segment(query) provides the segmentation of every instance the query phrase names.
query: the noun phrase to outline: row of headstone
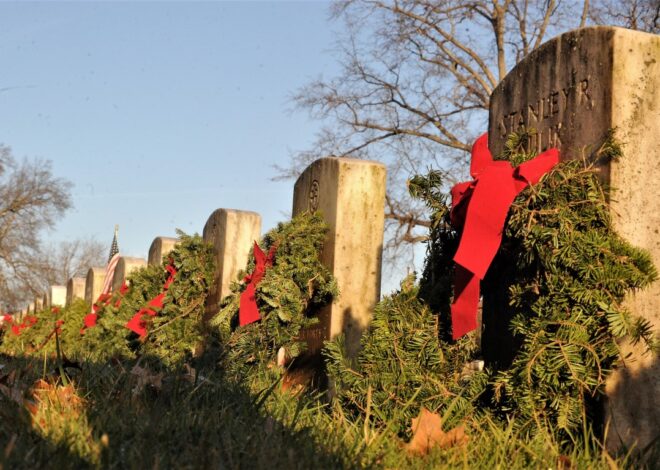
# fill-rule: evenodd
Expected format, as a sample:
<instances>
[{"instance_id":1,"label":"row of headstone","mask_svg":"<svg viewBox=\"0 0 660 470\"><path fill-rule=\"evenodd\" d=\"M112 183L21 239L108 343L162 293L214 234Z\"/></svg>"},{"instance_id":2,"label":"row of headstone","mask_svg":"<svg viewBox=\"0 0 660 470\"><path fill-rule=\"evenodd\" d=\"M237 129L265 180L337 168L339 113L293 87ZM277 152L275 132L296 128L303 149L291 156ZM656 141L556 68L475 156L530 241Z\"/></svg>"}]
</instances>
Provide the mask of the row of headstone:
<instances>
[{"instance_id":1,"label":"row of headstone","mask_svg":"<svg viewBox=\"0 0 660 470\"><path fill-rule=\"evenodd\" d=\"M611 129L616 128L618 138L625 143L625 158L602 166L603 179L617 189L611 202L611 212L617 231L631 242L650 251L656 265L660 266L660 192L654 180L660 173L660 152L655 141L660 132L660 36L609 27L591 27L570 32L548 42L525 58L503 79L491 96L489 127L489 145L494 155L502 151L507 135L516 130L534 128L539 133L529 142L530 150L542 151L550 147L559 147L563 159L592 157ZM321 257L337 280L341 293L339 299L319 313L321 320L317 327L303 334L312 352L318 351L324 340L344 332L349 353L357 353L361 333L367 327L380 292L386 167L379 163L343 158L323 158L310 165L297 180L294 191L293 214L319 210L330 227ZM625 345L636 360L614 374L607 388L612 428L609 435L611 439L629 444L636 439L642 447L655 438L660 420L660 367L655 356L645 356L631 345ZM229 293L229 283L246 264L252 243L261 235L261 218L257 213L219 208L208 218L202 237L213 245L216 263L214 282L208 297L207 315L214 314L222 297ZM117 267L112 287L117 290L130 272L147 264L160 263L163 255L177 243L174 238L157 237L149 250L149 259L122 258ZM660 282L630 297L627 304L633 312L649 320L657 331L660 314ZM484 292L484 355L497 355L506 345L497 327L498 303L489 303ZM66 292L67 305L76 297L93 299L104 274L98 268L91 268L86 279L70 278Z\"/></svg>"},{"instance_id":2,"label":"row of headstone","mask_svg":"<svg viewBox=\"0 0 660 470\"><path fill-rule=\"evenodd\" d=\"M341 291L340 299L319 313L321 321L317 327L303 333L312 354L318 353L324 341L341 333L346 334L348 350L352 355L357 352L361 333L368 325L375 305L379 299L380 292L386 174L385 166L380 163L344 158L323 158L310 165L301 175L294 187L293 216L305 211L320 211L329 227L328 234L321 257L337 280ZM203 229L203 239L213 247L216 268L213 282L208 295L205 315L207 319L217 313L221 299L230 293L230 285L240 270L245 268L253 243L261 238L261 216L255 212L221 208L211 214ZM178 240L170 237L156 237L150 246L148 258L120 257L116 267L112 283L113 292L118 290L130 273L146 265L159 265L168 252L174 248ZM99 297L105 280L106 267L90 267L85 278L72 278L67 282L64 304L69 305L76 299L84 299L89 305ZM61 287L52 286L50 305L61 302Z\"/></svg>"}]
</instances>

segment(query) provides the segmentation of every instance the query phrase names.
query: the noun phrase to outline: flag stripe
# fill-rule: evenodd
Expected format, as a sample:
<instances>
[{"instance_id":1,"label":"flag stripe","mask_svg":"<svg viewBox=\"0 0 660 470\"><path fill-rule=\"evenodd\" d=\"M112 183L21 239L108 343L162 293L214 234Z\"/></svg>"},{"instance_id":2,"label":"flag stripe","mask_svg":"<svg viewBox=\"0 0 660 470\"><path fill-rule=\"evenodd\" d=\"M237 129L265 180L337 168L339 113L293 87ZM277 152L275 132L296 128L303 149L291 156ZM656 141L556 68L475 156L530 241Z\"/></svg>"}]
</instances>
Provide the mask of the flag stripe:
<instances>
[{"instance_id":1,"label":"flag stripe","mask_svg":"<svg viewBox=\"0 0 660 470\"><path fill-rule=\"evenodd\" d=\"M113 279L115 270L118 263L120 257L119 253L115 253L112 257L109 262L106 269L104 284L102 290L101 294L106 294L110 293L112 286Z\"/></svg>"}]
</instances>

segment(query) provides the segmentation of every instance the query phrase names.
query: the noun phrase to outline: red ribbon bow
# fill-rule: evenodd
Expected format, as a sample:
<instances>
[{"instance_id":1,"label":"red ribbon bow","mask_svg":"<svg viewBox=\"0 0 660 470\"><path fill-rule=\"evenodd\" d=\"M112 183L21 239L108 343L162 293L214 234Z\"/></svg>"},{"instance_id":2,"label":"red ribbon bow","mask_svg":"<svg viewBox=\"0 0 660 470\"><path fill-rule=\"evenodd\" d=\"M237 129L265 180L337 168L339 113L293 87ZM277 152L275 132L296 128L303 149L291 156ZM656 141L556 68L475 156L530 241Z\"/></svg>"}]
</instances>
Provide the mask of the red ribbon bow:
<instances>
[{"instance_id":1,"label":"red ribbon bow","mask_svg":"<svg viewBox=\"0 0 660 470\"><path fill-rule=\"evenodd\" d=\"M31 315L27 315L24 319L21 324L12 324L11 329L14 335L19 336L23 330L33 326L38 322L38 317Z\"/></svg>"},{"instance_id":2,"label":"red ribbon bow","mask_svg":"<svg viewBox=\"0 0 660 470\"><path fill-rule=\"evenodd\" d=\"M553 148L514 168L509 161L494 161L488 147L488 137L485 133L473 144L470 172L475 181L459 183L452 188L452 208L450 214L451 223L454 229L462 231L458 249L454 257L456 265L454 283L455 295L451 309L453 338L456 339L477 328L477 312L480 293L480 282L484 277L500 246L505 222L510 207L517 195L529 185L536 184L542 176L554 167L559 161L559 151Z\"/></svg>"},{"instance_id":3,"label":"red ribbon bow","mask_svg":"<svg viewBox=\"0 0 660 470\"><path fill-rule=\"evenodd\" d=\"M261 317L256 302L256 287L263 278L267 268L273 265L275 253L277 246L275 245L271 246L268 255L265 255L255 241L253 250L255 261L255 267L252 273L244 278L244 282L249 282L246 288L241 294L239 308L239 325L242 326L258 321Z\"/></svg>"},{"instance_id":4,"label":"red ribbon bow","mask_svg":"<svg viewBox=\"0 0 660 470\"><path fill-rule=\"evenodd\" d=\"M142 307L125 325L125 327L136 333L142 338L147 335L147 325L146 321L143 317L146 315L151 317L156 316L159 310L162 309L167 291L174 280L177 271L173 264L173 260L171 258L170 263L165 267L169 275L160 294L156 296L148 302L148 307Z\"/></svg>"}]
</instances>

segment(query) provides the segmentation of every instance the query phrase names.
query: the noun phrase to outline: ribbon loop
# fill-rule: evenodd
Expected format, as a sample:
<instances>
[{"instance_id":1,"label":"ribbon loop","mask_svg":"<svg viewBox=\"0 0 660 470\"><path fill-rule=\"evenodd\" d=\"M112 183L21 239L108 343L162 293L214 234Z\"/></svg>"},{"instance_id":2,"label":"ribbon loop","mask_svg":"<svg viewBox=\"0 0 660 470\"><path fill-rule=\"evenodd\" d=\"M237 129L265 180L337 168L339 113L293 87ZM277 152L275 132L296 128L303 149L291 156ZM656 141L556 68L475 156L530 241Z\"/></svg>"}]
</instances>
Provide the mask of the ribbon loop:
<instances>
[{"instance_id":1,"label":"ribbon loop","mask_svg":"<svg viewBox=\"0 0 660 470\"><path fill-rule=\"evenodd\" d=\"M484 133L473 145L470 171L475 181L459 183L452 188L452 208L450 212L450 223L455 230L462 230L458 248L454 257L456 263L454 284L455 288L454 301L451 306L452 326L452 335L455 340L478 327L476 318L480 293L480 282L485 276L500 246L505 222L510 207L517 195L529 185L535 184L560 161L558 149L551 149L515 168L507 161L494 161L487 145L488 135Z\"/></svg>"}]
</instances>

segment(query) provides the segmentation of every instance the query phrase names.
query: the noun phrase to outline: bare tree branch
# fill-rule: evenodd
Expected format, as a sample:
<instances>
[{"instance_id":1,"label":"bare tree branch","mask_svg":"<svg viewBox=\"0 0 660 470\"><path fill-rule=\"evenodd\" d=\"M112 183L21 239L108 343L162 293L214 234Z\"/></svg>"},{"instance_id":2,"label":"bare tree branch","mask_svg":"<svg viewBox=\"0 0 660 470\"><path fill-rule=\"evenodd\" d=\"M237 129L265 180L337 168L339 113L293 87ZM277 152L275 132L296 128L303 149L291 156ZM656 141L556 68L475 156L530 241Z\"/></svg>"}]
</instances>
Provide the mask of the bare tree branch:
<instances>
[{"instance_id":1,"label":"bare tree branch","mask_svg":"<svg viewBox=\"0 0 660 470\"><path fill-rule=\"evenodd\" d=\"M446 185L466 177L467 162L472 141L486 126L490 95L499 82L516 63L543 43L547 38L589 23L622 25L657 32L660 15L660 0L583 0L579 2L552 0L342 0L333 2L332 11L335 19L343 22L347 33L339 43L342 70L334 79L313 81L299 90L293 98L298 107L324 123L313 148L295 154L290 168L281 169L281 175L294 176L315 158L330 155L375 159L388 165L388 190L387 217L390 237L387 246L394 247L423 240L428 218L424 208L409 197L405 188L405 179L434 167L447 175Z\"/></svg>"}]
</instances>

